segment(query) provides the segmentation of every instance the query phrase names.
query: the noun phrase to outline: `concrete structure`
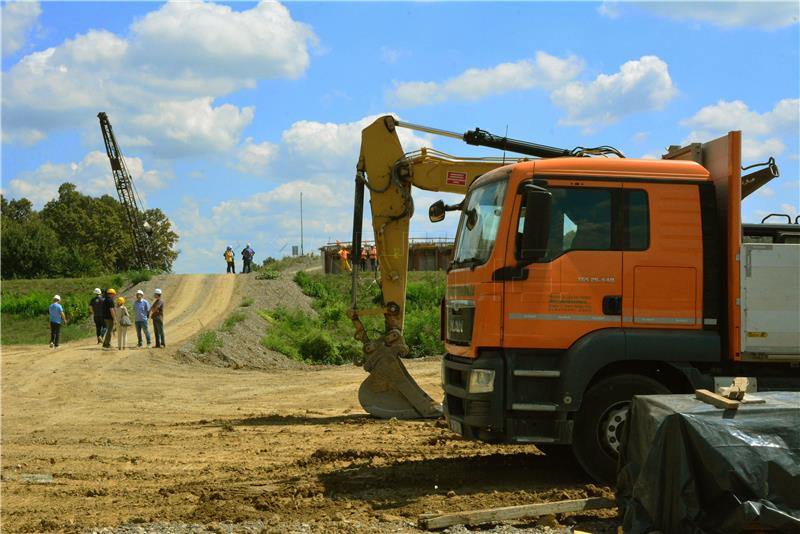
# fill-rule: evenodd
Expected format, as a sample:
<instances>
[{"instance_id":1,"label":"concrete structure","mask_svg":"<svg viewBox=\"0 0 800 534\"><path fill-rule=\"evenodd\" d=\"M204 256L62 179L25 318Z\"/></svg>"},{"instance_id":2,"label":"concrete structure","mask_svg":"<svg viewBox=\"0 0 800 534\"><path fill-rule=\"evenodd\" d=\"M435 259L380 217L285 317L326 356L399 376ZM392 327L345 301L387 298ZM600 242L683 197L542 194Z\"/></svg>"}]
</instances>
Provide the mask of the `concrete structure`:
<instances>
[{"instance_id":1,"label":"concrete structure","mask_svg":"<svg viewBox=\"0 0 800 534\"><path fill-rule=\"evenodd\" d=\"M453 254L454 241L438 238L412 238L409 242L409 271L429 271L446 270ZM336 274L342 271L339 256L339 245L335 243L329 243L320 248L324 272L328 274ZM341 242L342 245L352 250L351 242ZM374 242L364 242L362 246L371 247ZM369 262L366 269L369 270Z\"/></svg>"}]
</instances>

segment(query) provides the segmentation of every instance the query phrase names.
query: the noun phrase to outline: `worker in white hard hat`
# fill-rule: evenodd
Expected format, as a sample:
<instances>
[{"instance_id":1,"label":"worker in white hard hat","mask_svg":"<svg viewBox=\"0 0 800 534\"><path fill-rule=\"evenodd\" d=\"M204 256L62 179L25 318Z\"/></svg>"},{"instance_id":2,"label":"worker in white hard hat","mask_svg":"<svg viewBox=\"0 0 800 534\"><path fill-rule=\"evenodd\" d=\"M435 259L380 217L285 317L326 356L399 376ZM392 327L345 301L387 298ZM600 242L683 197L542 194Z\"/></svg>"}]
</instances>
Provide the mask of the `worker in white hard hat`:
<instances>
[{"instance_id":1,"label":"worker in white hard hat","mask_svg":"<svg viewBox=\"0 0 800 534\"><path fill-rule=\"evenodd\" d=\"M243 261L242 274L251 272L251 267L255 251L251 248L250 243L247 243L245 248L241 251Z\"/></svg>"},{"instance_id":2,"label":"worker in white hard hat","mask_svg":"<svg viewBox=\"0 0 800 534\"><path fill-rule=\"evenodd\" d=\"M162 296L162 290L158 288L154 292L154 300L150 308L149 315L153 321L153 325L155 338L155 348L165 348L164 329L163 323L164 313L164 302Z\"/></svg>"},{"instance_id":3,"label":"worker in white hard hat","mask_svg":"<svg viewBox=\"0 0 800 534\"><path fill-rule=\"evenodd\" d=\"M93 297L89 303L90 312L93 318L95 326L97 342L98 344L102 343L105 332L105 325L102 292L100 288L95 288Z\"/></svg>"},{"instance_id":4,"label":"worker in white hard hat","mask_svg":"<svg viewBox=\"0 0 800 534\"><path fill-rule=\"evenodd\" d=\"M60 302L62 298L57 294L53 296L53 301L49 307L50 329L51 333L49 346L56 349L59 345L61 327L67 323L63 308Z\"/></svg>"},{"instance_id":5,"label":"worker in white hard hat","mask_svg":"<svg viewBox=\"0 0 800 534\"><path fill-rule=\"evenodd\" d=\"M134 313L134 321L137 337L137 348L142 348L142 331L144 331L147 348L150 348L151 340L148 324L148 317L151 305L144 297L144 292L140 289L136 291L136 300L133 305Z\"/></svg>"}]
</instances>

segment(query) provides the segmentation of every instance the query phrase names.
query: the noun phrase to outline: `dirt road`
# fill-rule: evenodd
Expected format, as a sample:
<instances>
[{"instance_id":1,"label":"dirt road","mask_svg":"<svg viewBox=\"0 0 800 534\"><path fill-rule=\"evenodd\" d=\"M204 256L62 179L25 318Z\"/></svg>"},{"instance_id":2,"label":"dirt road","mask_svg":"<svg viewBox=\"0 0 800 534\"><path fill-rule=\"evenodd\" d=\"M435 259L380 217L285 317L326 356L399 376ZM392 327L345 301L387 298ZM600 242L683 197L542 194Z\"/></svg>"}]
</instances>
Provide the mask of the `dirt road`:
<instances>
[{"instance_id":1,"label":"dirt road","mask_svg":"<svg viewBox=\"0 0 800 534\"><path fill-rule=\"evenodd\" d=\"M368 418L358 406L356 390L365 373L354 367L270 371L238 370L178 362L173 348L201 328L221 321L236 300L236 276L177 276L173 288L165 289L167 350L100 351L92 340L74 343L55 351L40 347L3 348L2 361L2 532L85 532L95 528L170 522L201 524L221 532L220 522L256 521L268 532L414 532L413 519L421 512L455 510L604 494L607 490L592 486L575 466L547 458L532 447L494 446L460 440L433 421L379 421ZM409 370L432 395L439 396L439 361L411 361ZM595 516L560 520L609 526Z\"/></svg>"}]
</instances>

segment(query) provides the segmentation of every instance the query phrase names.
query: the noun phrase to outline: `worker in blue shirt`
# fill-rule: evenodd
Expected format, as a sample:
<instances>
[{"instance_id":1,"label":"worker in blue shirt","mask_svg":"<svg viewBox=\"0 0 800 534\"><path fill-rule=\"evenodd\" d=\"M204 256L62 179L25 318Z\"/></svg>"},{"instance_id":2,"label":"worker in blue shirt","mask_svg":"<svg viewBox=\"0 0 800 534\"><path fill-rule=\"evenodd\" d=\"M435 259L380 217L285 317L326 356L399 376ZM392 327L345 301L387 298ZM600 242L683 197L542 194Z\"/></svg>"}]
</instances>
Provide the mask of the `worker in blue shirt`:
<instances>
[{"instance_id":1,"label":"worker in blue shirt","mask_svg":"<svg viewBox=\"0 0 800 534\"><path fill-rule=\"evenodd\" d=\"M137 347L142 348L142 331L143 329L146 339L146 344L149 349L151 345L151 339L148 326L148 317L150 309L150 303L144 298L144 294L142 290L137 290L136 295L136 300L133 305L135 324L137 336Z\"/></svg>"},{"instance_id":2,"label":"worker in blue shirt","mask_svg":"<svg viewBox=\"0 0 800 534\"><path fill-rule=\"evenodd\" d=\"M50 339L49 347L59 347L60 333L61 326L67 323L63 308L60 302L61 299L59 295L54 295L53 302L49 307L50 327L51 334Z\"/></svg>"}]
</instances>

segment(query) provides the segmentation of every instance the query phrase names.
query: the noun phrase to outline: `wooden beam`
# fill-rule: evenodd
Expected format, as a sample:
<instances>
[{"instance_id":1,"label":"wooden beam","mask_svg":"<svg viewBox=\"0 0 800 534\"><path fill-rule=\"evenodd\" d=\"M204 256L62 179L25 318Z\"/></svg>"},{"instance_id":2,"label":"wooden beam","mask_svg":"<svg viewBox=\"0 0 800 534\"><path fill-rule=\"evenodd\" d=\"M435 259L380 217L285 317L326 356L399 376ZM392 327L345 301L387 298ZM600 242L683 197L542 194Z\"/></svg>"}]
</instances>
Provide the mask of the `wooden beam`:
<instances>
[{"instance_id":1,"label":"wooden beam","mask_svg":"<svg viewBox=\"0 0 800 534\"><path fill-rule=\"evenodd\" d=\"M735 410L739 408L740 402L738 401L729 399L705 389L697 389L695 393L696 398L702 401L713 405L718 408Z\"/></svg>"},{"instance_id":2,"label":"wooden beam","mask_svg":"<svg viewBox=\"0 0 800 534\"><path fill-rule=\"evenodd\" d=\"M571 500L478 510L441 514L424 514L419 517L419 527L426 529L439 529L459 524L472 525L533 517L544 515L616 507L615 502L604 498L593 498Z\"/></svg>"}]
</instances>

